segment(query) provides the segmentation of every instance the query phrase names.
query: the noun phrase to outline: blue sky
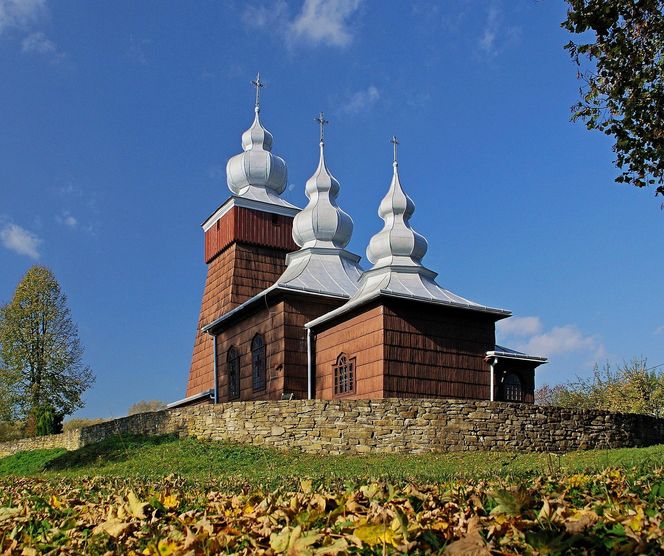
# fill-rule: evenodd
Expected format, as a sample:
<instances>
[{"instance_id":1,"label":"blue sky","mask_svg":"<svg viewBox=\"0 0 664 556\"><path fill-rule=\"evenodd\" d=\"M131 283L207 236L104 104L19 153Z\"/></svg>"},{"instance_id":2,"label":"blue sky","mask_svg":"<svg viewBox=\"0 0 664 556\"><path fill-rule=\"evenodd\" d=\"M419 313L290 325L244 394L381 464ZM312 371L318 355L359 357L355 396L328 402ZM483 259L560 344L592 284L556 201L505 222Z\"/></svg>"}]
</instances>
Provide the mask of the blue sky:
<instances>
[{"instance_id":1,"label":"blue sky","mask_svg":"<svg viewBox=\"0 0 664 556\"><path fill-rule=\"evenodd\" d=\"M610 140L569 121L569 108L579 95L576 70L562 46L570 39L559 25L566 15L564 2L523 0L381 2L366 0L179 2L0 0L0 301L8 301L22 275L34 262L51 266L63 287L97 380L78 416L119 416L137 399L176 400L184 395L204 277L202 220L227 198L225 160L240 151L240 134L252 123L254 94L249 82L259 70L268 86L263 90L262 121L274 136L274 152L284 157L289 167L288 201L304 206L304 183L316 168L318 129L313 119L322 109L331 123L326 130L328 165L341 183L340 204L356 222L350 250L363 255L370 236L382 227L376 209L391 180L391 135L399 136L401 181L417 206L411 224L430 241L424 264L439 273L438 283L472 300L512 310L515 316L499 329L499 342L551 358L538 373L538 383L559 383L591 371L594 362L645 356L652 365L664 363L664 304L659 286L664 270L661 242L664 214L650 192L615 184Z\"/></svg>"}]
</instances>

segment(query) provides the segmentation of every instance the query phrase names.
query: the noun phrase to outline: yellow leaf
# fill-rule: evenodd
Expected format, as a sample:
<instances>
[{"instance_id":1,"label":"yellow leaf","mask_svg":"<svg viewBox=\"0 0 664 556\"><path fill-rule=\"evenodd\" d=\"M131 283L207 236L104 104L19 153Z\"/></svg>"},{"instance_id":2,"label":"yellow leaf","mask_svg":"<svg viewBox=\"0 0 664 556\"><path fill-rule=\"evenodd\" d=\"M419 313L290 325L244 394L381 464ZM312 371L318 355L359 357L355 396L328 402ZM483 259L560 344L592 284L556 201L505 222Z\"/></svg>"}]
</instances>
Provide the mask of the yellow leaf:
<instances>
[{"instance_id":1,"label":"yellow leaf","mask_svg":"<svg viewBox=\"0 0 664 556\"><path fill-rule=\"evenodd\" d=\"M167 508L171 509L176 508L179 506L179 502L178 498L174 495L168 495L163 498L162 504Z\"/></svg>"},{"instance_id":2,"label":"yellow leaf","mask_svg":"<svg viewBox=\"0 0 664 556\"><path fill-rule=\"evenodd\" d=\"M371 546L379 544L391 544L396 547L399 544L395 542L395 533L389 528L383 525L363 525L354 530L353 534L363 542Z\"/></svg>"},{"instance_id":3,"label":"yellow leaf","mask_svg":"<svg viewBox=\"0 0 664 556\"><path fill-rule=\"evenodd\" d=\"M130 491L127 497L129 511L131 516L142 519L145 519L146 517L144 510L147 505L149 504L140 502L136 495L133 491Z\"/></svg>"},{"instance_id":4,"label":"yellow leaf","mask_svg":"<svg viewBox=\"0 0 664 556\"><path fill-rule=\"evenodd\" d=\"M49 503L52 507L56 509L59 509L63 506L57 496L53 495L49 498Z\"/></svg>"},{"instance_id":5,"label":"yellow leaf","mask_svg":"<svg viewBox=\"0 0 664 556\"><path fill-rule=\"evenodd\" d=\"M24 547L21 553L21 556L37 556L38 554L37 550L35 548L29 547Z\"/></svg>"},{"instance_id":6,"label":"yellow leaf","mask_svg":"<svg viewBox=\"0 0 664 556\"><path fill-rule=\"evenodd\" d=\"M290 531L289 527L285 527L281 532L277 533L272 533L270 536L270 547L277 553L281 553L286 551L289 545Z\"/></svg>"},{"instance_id":7,"label":"yellow leaf","mask_svg":"<svg viewBox=\"0 0 664 556\"><path fill-rule=\"evenodd\" d=\"M130 523L124 522L116 518L114 518L102 523L93 529L93 534L105 532L110 536L116 538L120 536L124 531L130 527Z\"/></svg>"},{"instance_id":8,"label":"yellow leaf","mask_svg":"<svg viewBox=\"0 0 664 556\"><path fill-rule=\"evenodd\" d=\"M161 539L158 544L158 552L160 556L170 556L177 553L179 549L176 543L169 541L165 539Z\"/></svg>"},{"instance_id":9,"label":"yellow leaf","mask_svg":"<svg viewBox=\"0 0 664 556\"><path fill-rule=\"evenodd\" d=\"M8 520L20 514L22 509L18 508L14 508L0 507L0 524L4 521Z\"/></svg>"},{"instance_id":10,"label":"yellow leaf","mask_svg":"<svg viewBox=\"0 0 664 556\"><path fill-rule=\"evenodd\" d=\"M300 482L301 489L303 493L310 493L312 490L312 480L308 479L301 479Z\"/></svg>"}]
</instances>

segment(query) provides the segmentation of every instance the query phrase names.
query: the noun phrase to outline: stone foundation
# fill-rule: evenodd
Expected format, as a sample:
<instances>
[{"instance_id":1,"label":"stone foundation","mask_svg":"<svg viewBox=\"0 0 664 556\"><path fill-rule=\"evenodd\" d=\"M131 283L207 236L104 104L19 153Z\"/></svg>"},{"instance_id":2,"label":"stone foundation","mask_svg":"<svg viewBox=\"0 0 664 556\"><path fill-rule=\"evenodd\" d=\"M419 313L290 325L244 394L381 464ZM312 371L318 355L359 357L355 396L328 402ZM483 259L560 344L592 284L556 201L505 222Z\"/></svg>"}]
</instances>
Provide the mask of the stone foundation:
<instances>
[{"instance_id":1,"label":"stone foundation","mask_svg":"<svg viewBox=\"0 0 664 556\"><path fill-rule=\"evenodd\" d=\"M221 440L322 454L403 452L410 453L461 451L503 451L562 452L591 449L647 446L664 442L664 420L648 416L486 401L393 399L336 401L308 400L241 402L185 407L129 416L57 435L0 443L0 455L35 449L60 447L71 450L120 434L158 435L171 433L208 440Z\"/></svg>"}]
</instances>

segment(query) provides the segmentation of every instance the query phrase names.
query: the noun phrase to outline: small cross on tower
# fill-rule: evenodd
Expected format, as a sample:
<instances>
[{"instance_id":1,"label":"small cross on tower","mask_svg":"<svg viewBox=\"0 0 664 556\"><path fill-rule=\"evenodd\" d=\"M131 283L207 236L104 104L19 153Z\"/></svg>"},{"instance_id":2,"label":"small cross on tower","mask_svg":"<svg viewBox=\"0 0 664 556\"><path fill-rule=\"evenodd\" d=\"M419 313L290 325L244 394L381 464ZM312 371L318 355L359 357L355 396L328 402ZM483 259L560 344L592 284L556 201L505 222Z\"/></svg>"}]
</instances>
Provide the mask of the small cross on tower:
<instances>
[{"instance_id":1,"label":"small cross on tower","mask_svg":"<svg viewBox=\"0 0 664 556\"><path fill-rule=\"evenodd\" d=\"M393 163L397 165L397 147L399 144L399 142L396 136L393 136L390 142L393 144L393 153L394 151L393 158Z\"/></svg>"},{"instance_id":2,"label":"small cross on tower","mask_svg":"<svg viewBox=\"0 0 664 556\"><path fill-rule=\"evenodd\" d=\"M320 129L320 143L324 143L324 125L329 124L329 121L324 118L324 115L322 111L321 111L319 115L315 120L319 123Z\"/></svg>"},{"instance_id":3,"label":"small cross on tower","mask_svg":"<svg viewBox=\"0 0 664 556\"><path fill-rule=\"evenodd\" d=\"M265 85L260 80L260 73L258 72L255 80L252 80L251 83L256 89L256 98L255 105L256 109L260 109L260 89L264 87Z\"/></svg>"}]
</instances>

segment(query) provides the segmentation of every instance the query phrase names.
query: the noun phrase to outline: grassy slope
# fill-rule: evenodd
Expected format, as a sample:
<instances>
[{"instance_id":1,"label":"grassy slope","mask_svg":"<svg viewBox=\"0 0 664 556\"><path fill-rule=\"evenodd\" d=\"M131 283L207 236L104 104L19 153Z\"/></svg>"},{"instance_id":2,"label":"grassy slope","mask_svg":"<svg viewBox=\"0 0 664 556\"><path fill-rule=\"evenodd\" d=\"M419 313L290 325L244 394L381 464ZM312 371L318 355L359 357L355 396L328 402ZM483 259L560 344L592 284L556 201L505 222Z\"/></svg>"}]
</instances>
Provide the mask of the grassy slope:
<instances>
[{"instance_id":1,"label":"grassy slope","mask_svg":"<svg viewBox=\"0 0 664 556\"><path fill-rule=\"evenodd\" d=\"M175 474L198 481L222 481L232 485L245 483L274 487L298 481L302 477L309 477L322 482L384 478L433 482L457 477L480 478L502 476L530 476L538 474L569 473L600 470L609 467L637 467L645 470L660 466L664 460L664 445L647 448L593 451L570 453L561 457L544 454L472 453L423 454L419 455L317 456L292 452L286 453L270 449L163 436L159 437L117 437L71 452L60 450L40 450L21 453L0 459L0 475L56 477L90 475L157 478Z\"/></svg>"}]
</instances>

